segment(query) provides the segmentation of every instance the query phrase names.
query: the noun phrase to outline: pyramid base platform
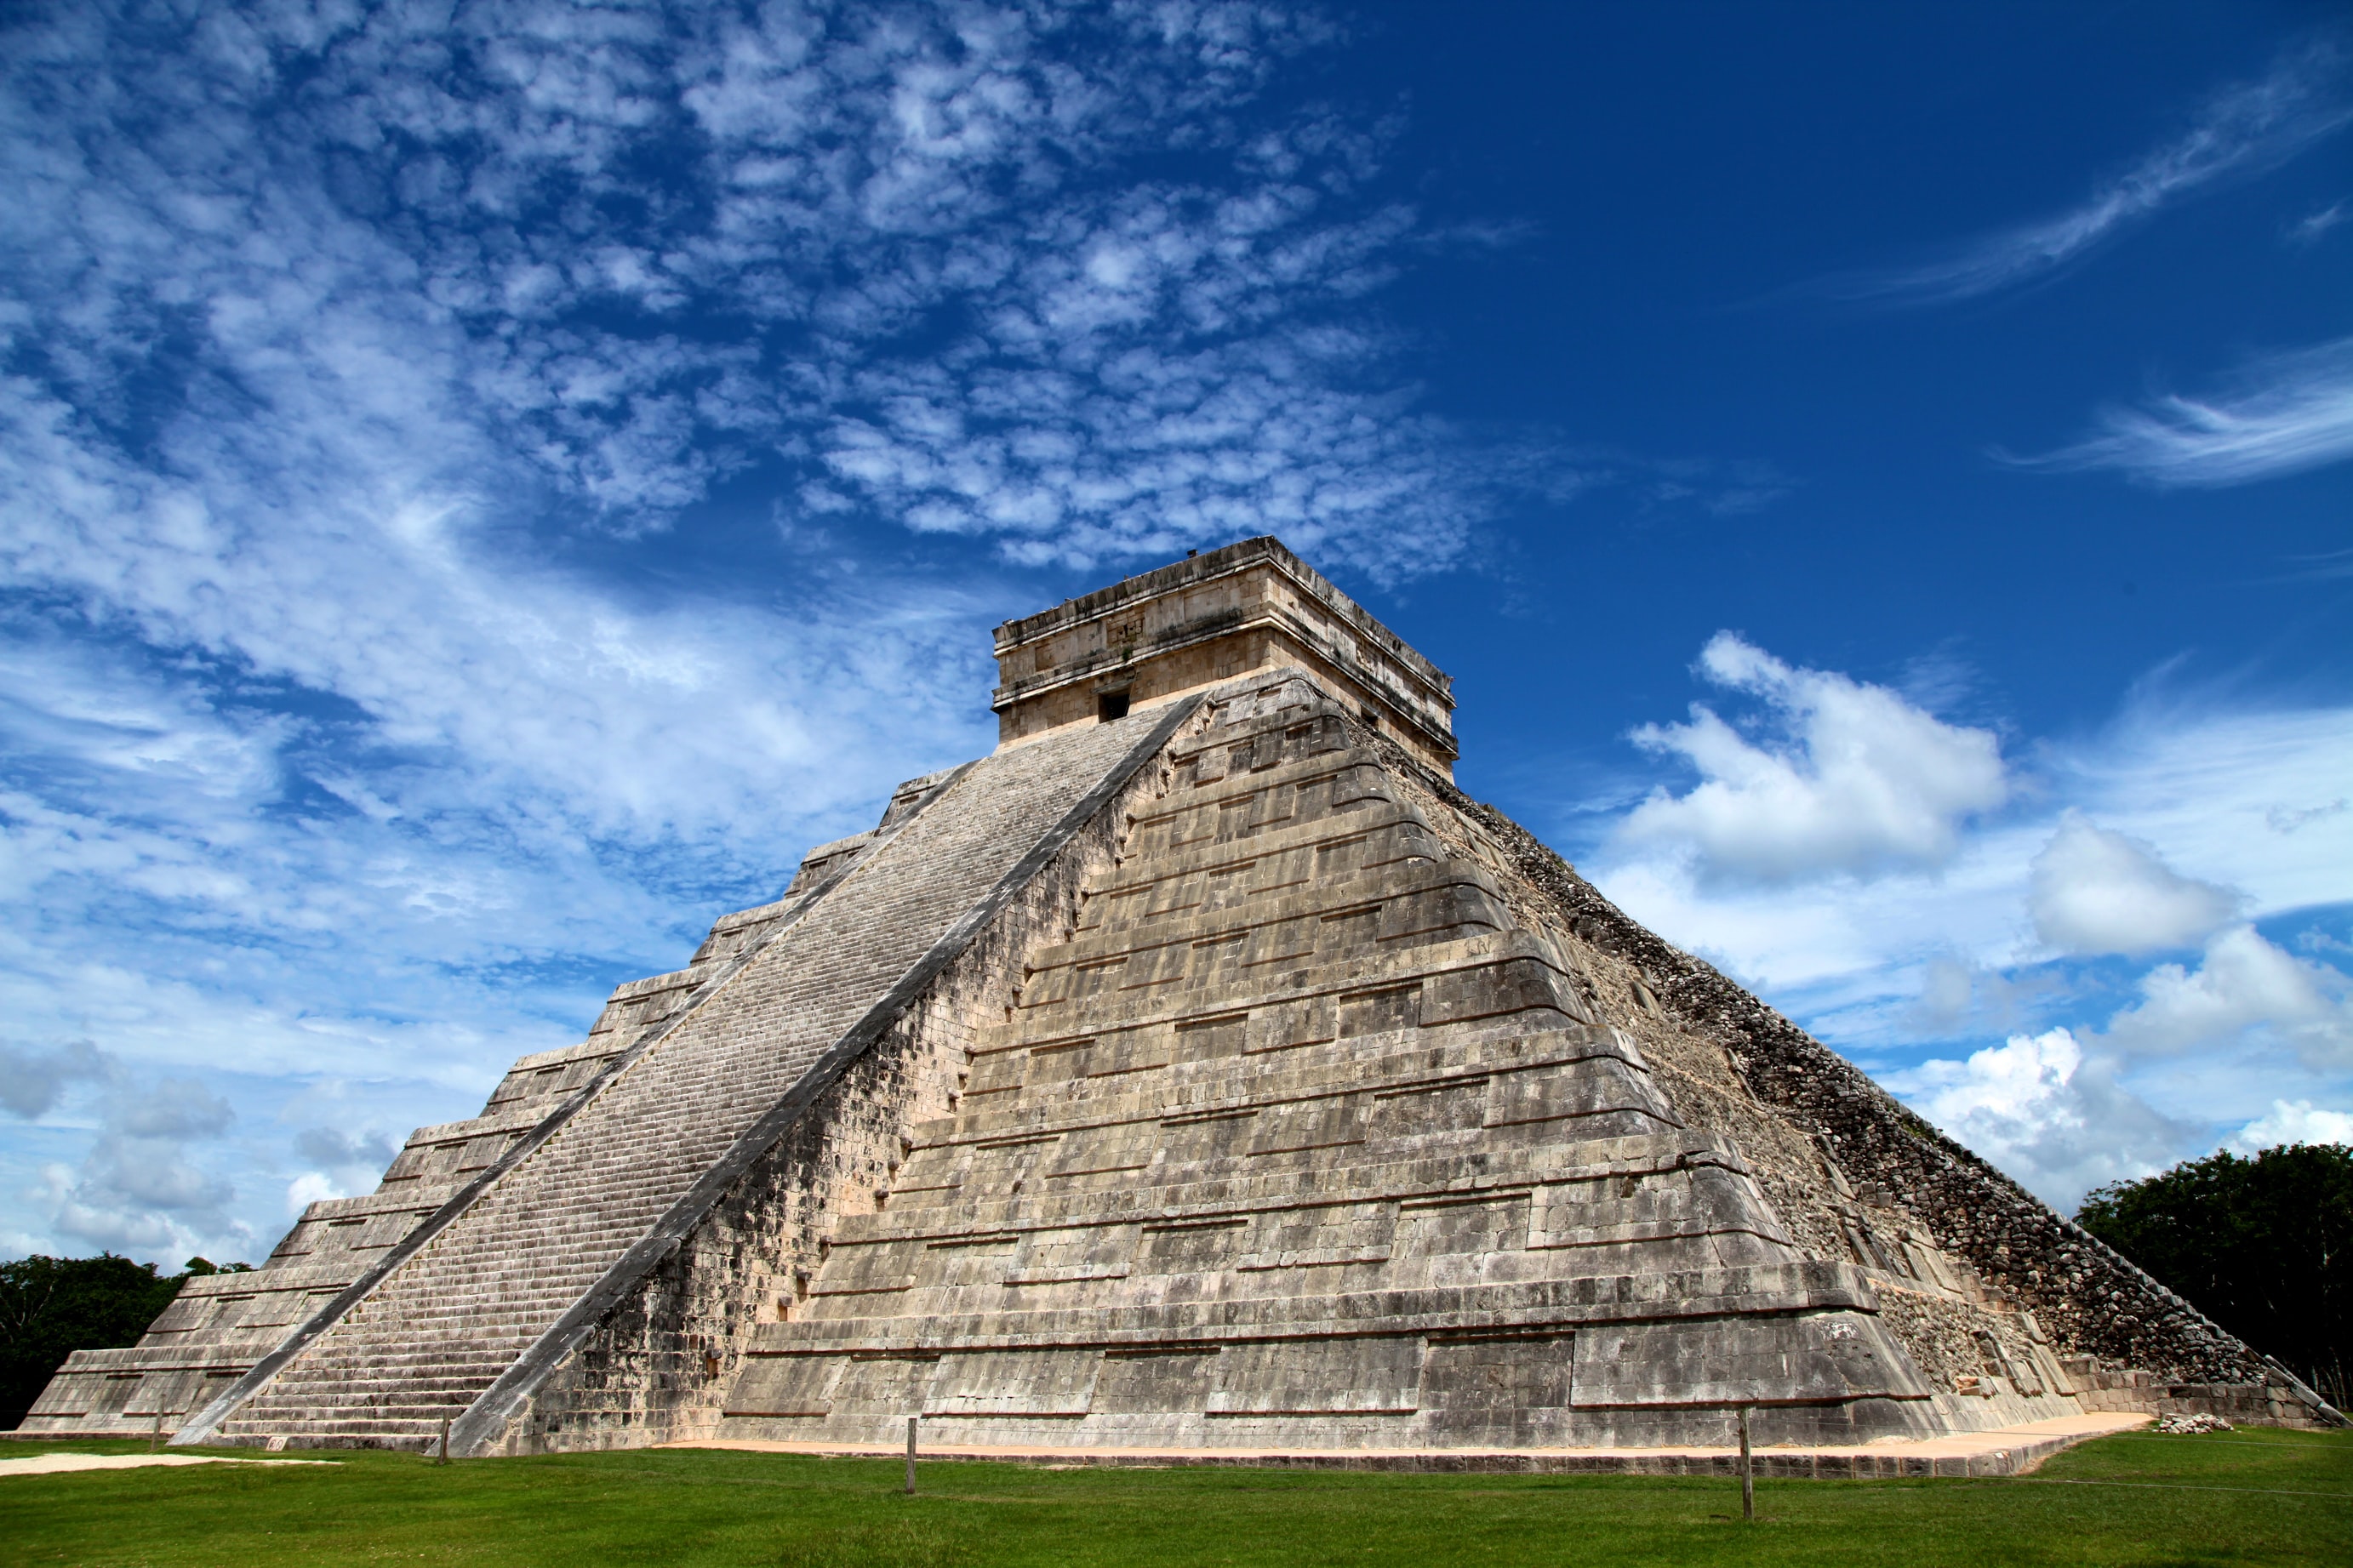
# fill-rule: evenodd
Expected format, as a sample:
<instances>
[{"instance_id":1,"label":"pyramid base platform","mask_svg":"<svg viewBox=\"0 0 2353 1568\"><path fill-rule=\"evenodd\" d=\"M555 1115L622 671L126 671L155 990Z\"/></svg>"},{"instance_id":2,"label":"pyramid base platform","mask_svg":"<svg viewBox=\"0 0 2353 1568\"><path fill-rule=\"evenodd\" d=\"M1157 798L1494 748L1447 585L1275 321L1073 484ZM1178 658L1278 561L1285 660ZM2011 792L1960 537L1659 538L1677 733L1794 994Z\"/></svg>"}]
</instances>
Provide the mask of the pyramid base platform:
<instances>
[{"instance_id":1,"label":"pyramid base platform","mask_svg":"<svg viewBox=\"0 0 2353 1568\"><path fill-rule=\"evenodd\" d=\"M922 1444L919 1432L920 1461L997 1461L1054 1468L1089 1466L1149 1468L1217 1466L1395 1471L1736 1476L1737 1451L1709 1447L1332 1450L1252 1448L1069 1448ZM2156 1417L2144 1413L2103 1412L1922 1440L1894 1440L1856 1447L1760 1447L1753 1453L1756 1474L1767 1479L1871 1479L1928 1477L1985 1478L2029 1474L2053 1455L2083 1441L2147 1427ZM659 1445L675 1448L709 1448L834 1458L899 1458L905 1451L895 1446L709 1439Z\"/></svg>"}]
</instances>

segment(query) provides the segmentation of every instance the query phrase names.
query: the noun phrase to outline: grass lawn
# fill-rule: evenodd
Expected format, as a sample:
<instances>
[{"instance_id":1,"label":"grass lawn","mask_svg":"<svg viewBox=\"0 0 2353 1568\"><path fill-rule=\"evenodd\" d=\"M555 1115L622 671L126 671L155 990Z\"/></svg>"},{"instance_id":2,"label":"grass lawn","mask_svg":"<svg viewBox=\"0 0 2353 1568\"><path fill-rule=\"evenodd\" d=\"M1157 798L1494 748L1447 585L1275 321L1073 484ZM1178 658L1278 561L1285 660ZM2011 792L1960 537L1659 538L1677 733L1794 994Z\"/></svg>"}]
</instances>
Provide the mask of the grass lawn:
<instances>
[{"instance_id":1,"label":"grass lawn","mask_svg":"<svg viewBox=\"0 0 2353 1568\"><path fill-rule=\"evenodd\" d=\"M458 1462L443 1468L411 1456L343 1452L332 1468L195 1467L0 1479L0 1563L90 1565L216 1563L269 1568L348 1563L840 1565L860 1568L925 1564L1310 1564L1577 1563L1618 1567L1696 1563L1968 1564L2353 1563L2353 1435L2249 1430L2198 1436L2120 1436L2072 1449L2030 1478L1997 1480L1758 1483L1758 1522L1742 1523L1736 1482L1710 1479L1356 1474L1229 1469L1060 1470L942 1461L922 1467L919 1497L902 1496L900 1463L687 1450ZM8 1444L0 1458L49 1450L142 1452L140 1443Z\"/></svg>"}]
</instances>

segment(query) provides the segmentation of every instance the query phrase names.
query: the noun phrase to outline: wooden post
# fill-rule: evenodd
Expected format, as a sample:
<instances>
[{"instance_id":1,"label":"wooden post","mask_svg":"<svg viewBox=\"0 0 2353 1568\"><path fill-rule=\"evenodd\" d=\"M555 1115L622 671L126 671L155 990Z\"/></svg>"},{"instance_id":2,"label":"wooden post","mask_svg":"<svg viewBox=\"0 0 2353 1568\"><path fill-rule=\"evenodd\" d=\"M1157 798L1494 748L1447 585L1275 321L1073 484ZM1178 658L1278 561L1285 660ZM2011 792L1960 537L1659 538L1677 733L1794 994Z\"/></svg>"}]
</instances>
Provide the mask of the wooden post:
<instances>
[{"instance_id":1,"label":"wooden post","mask_svg":"<svg viewBox=\"0 0 2353 1568\"><path fill-rule=\"evenodd\" d=\"M1754 1474L1751 1445L1750 1409L1743 1406L1738 1412L1739 1463L1744 1521L1753 1521L1755 1517Z\"/></svg>"},{"instance_id":2,"label":"wooden post","mask_svg":"<svg viewBox=\"0 0 2353 1568\"><path fill-rule=\"evenodd\" d=\"M451 1418L445 1415L441 1426L436 1464L446 1466L448 1462L448 1447L451 1426Z\"/></svg>"},{"instance_id":3,"label":"wooden post","mask_svg":"<svg viewBox=\"0 0 2353 1568\"><path fill-rule=\"evenodd\" d=\"M907 1421L907 1433L905 1457L905 1491L907 1495L914 1495L916 1489L915 1474L917 1445L917 1417L910 1416Z\"/></svg>"}]
</instances>

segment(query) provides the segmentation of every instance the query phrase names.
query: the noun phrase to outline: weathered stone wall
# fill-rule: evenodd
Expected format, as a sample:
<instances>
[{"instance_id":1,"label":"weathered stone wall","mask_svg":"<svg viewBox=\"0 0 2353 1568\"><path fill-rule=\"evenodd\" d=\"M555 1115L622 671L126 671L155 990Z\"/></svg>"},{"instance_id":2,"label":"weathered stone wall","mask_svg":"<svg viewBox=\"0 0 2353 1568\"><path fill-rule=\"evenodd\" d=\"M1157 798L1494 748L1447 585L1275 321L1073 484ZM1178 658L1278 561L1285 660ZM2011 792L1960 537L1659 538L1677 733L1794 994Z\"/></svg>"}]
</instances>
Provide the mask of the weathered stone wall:
<instances>
[{"instance_id":1,"label":"weathered stone wall","mask_svg":"<svg viewBox=\"0 0 2353 1568\"><path fill-rule=\"evenodd\" d=\"M1858 1267L1878 1294L1884 1323L1939 1393L1942 1415L1951 1427L1972 1429L2048 1417L2047 1395L2068 1396L2073 1389L2032 1315L2014 1310L1962 1260L1940 1248L1880 1191L1852 1186L1818 1139L1755 1098L1722 1042L1665 1009L1640 966L1596 944L1573 927L1574 915L1528 868L1527 836L1430 774L1401 767L1398 776L1454 852L1473 857L1493 869L1519 919L1544 931L1575 966L1596 1013L1635 1037L1680 1119L1736 1146L1797 1247L1811 1257ZM1561 863L1544 850L1539 873Z\"/></svg>"}]
</instances>

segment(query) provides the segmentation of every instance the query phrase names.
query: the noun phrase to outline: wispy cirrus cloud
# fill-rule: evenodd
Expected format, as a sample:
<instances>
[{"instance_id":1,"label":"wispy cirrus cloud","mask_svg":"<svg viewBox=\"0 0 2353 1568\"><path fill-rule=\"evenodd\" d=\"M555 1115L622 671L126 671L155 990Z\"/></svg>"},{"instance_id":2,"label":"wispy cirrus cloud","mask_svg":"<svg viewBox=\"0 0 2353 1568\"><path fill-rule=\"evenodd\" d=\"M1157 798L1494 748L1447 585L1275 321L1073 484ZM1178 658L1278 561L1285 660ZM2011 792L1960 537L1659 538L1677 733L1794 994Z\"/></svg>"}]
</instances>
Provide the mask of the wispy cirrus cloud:
<instances>
[{"instance_id":1,"label":"wispy cirrus cloud","mask_svg":"<svg viewBox=\"0 0 2353 1568\"><path fill-rule=\"evenodd\" d=\"M2353 121L2353 94L2348 94L2347 50L2342 41L2331 36L2296 48L2259 80L2231 85L2211 97L2181 134L2156 147L2125 171L2099 184L2084 203L2063 213L1955 246L1942 255L1914 266L1836 275L1817 286L1831 297L1894 305L1956 303L2024 284L2075 261L2112 237L2174 203L2211 187L2275 166Z\"/></svg>"},{"instance_id":2,"label":"wispy cirrus cloud","mask_svg":"<svg viewBox=\"0 0 2353 1568\"><path fill-rule=\"evenodd\" d=\"M2287 243L2296 247L2309 247L2353 216L2353 200L2340 199L2323 206L2317 206L2286 226L2283 235Z\"/></svg>"},{"instance_id":3,"label":"wispy cirrus cloud","mask_svg":"<svg viewBox=\"0 0 2353 1568\"><path fill-rule=\"evenodd\" d=\"M2063 470L2111 469L2159 488L2224 488L2306 470L2353 458L2353 337L2258 359L2240 370L2221 392L2200 398L2170 394L2137 407L2106 409L2099 416L2096 433L2052 453L2008 460L2021 466Z\"/></svg>"}]
</instances>

